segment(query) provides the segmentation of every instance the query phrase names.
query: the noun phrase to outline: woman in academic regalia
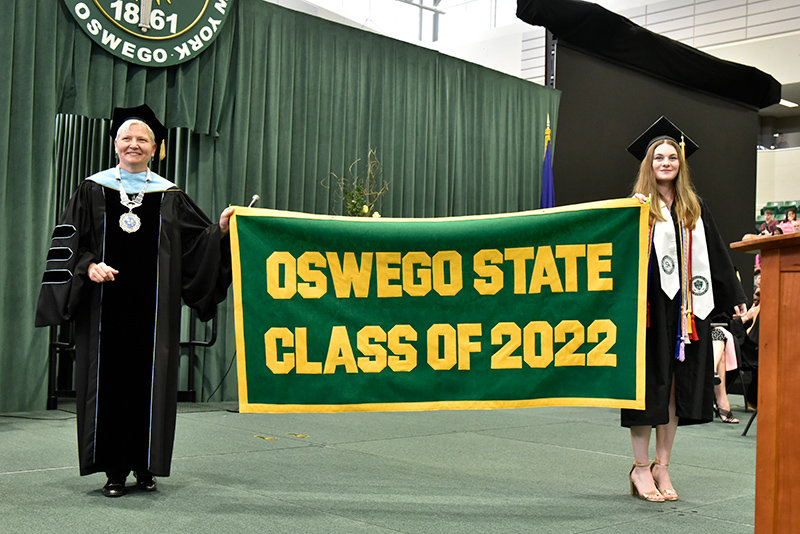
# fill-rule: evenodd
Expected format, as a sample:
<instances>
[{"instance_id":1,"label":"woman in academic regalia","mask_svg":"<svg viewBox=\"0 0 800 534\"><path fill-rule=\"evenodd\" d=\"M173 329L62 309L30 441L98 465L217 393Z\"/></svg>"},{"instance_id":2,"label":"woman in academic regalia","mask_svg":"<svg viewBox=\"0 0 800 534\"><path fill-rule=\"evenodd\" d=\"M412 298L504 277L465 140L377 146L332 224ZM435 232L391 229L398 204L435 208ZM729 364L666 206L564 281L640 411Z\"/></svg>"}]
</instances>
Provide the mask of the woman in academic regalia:
<instances>
[{"instance_id":1,"label":"woman in academic regalia","mask_svg":"<svg viewBox=\"0 0 800 534\"><path fill-rule=\"evenodd\" d=\"M215 225L180 188L149 170L149 164L167 132L147 105L132 108L115 108L110 131L119 165L84 179L68 203L54 231L37 308L36 326L56 325L71 321L75 322L77 422L81 476L104 471L108 480L102 491L109 498L126 494L125 479L133 470L139 490L156 490L155 476L169 476L176 420L181 300L196 310L203 321L214 317L217 304L225 298L231 280L228 230L233 208L225 209Z\"/></svg>"},{"instance_id":2,"label":"woman in academic regalia","mask_svg":"<svg viewBox=\"0 0 800 534\"><path fill-rule=\"evenodd\" d=\"M710 318L720 311L735 309L735 316L744 314L746 298L722 239L707 206L694 189L685 159L699 147L663 116L627 149L642 162L633 192L644 203L650 198L650 253L648 287L648 324L646 336L646 381L644 410L621 410L621 425L630 429L635 462L629 475L631 494L653 503L679 499L667 470L678 425L710 422L713 418L714 376ZM655 460L650 464L649 447L653 426L656 431Z\"/></svg>"}]
</instances>

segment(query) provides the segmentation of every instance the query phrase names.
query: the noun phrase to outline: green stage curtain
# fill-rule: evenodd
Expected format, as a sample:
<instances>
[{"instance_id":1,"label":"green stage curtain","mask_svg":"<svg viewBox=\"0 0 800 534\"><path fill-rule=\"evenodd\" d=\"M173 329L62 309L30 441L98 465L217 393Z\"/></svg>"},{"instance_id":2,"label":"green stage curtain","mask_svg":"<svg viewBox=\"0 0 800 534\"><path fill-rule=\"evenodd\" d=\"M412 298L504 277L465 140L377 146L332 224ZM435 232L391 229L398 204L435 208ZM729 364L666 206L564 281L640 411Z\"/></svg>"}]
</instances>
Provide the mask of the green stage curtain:
<instances>
[{"instance_id":1,"label":"green stage curtain","mask_svg":"<svg viewBox=\"0 0 800 534\"><path fill-rule=\"evenodd\" d=\"M105 120L114 106L131 106L147 102L173 131L168 142L169 156L157 169L187 191L213 220L229 204L246 205L254 193L262 197L256 206L314 213L342 214L341 196L334 176L349 178L348 167L359 158L362 175L369 150L374 148L389 187L380 208L383 217L439 217L537 209L547 114L555 132L560 93L419 47L302 14L259 0L229 0L229 15L215 42L196 59L170 68L147 68L123 62L93 44L60 0L11 0L0 37L0 69L7 74L0 82L0 145L2 224L0 238L5 260L0 276L0 413L44 408L46 394L48 342L47 329L35 329L32 322L53 221L80 179L113 163ZM235 375L224 376L233 356L234 338L230 302L220 308L218 342L203 352L194 371L200 400L236 399Z\"/></svg>"}]
</instances>

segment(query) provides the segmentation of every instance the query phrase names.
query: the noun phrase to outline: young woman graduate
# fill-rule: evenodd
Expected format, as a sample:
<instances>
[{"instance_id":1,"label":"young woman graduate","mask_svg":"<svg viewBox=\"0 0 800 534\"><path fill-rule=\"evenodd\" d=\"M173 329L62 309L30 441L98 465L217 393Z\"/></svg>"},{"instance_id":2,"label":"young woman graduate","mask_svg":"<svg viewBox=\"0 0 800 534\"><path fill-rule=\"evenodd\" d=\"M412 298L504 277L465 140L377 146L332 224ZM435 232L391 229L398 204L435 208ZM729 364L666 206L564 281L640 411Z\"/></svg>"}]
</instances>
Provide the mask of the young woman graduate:
<instances>
[{"instance_id":1,"label":"young woman graduate","mask_svg":"<svg viewBox=\"0 0 800 534\"><path fill-rule=\"evenodd\" d=\"M661 117L627 149L642 162L633 193L643 202L650 197L650 253L648 287L648 324L646 336L646 385L644 410L621 410L621 425L630 429L635 462L630 473L631 494L652 502L678 499L668 471L677 425L711 422L713 418L714 376L710 318L720 310L735 309L736 316L745 313L746 298L724 243L707 206L695 192L686 160L698 147L665 117ZM656 431L655 459L651 465L649 458L649 445L653 427Z\"/></svg>"},{"instance_id":2,"label":"young woman graduate","mask_svg":"<svg viewBox=\"0 0 800 534\"><path fill-rule=\"evenodd\" d=\"M76 390L80 475L103 472L109 477L102 493L112 498L126 493L126 477L133 470L140 490L156 490L155 476L169 476L175 429L180 335L181 300L196 310L203 321L213 317L231 282L228 224L234 209L226 208L215 225L187 195L170 182L150 171L149 164L168 132L147 105L114 109L110 131L119 165L84 179L68 203L53 233L37 309L36 326L56 325L74 320L76 351Z\"/></svg>"}]
</instances>

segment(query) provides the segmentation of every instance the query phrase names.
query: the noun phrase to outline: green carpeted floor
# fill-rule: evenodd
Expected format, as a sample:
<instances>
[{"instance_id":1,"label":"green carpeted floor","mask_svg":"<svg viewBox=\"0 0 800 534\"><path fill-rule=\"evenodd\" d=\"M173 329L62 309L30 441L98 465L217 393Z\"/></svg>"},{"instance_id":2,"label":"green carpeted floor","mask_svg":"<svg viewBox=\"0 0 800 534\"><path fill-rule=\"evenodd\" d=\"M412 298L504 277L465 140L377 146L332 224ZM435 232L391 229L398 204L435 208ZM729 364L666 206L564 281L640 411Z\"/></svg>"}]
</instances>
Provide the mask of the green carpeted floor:
<instances>
[{"instance_id":1,"label":"green carpeted floor","mask_svg":"<svg viewBox=\"0 0 800 534\"><path fill-rule=\"evenodd\" d=\"M629 432L619 427L619 410L599 408L543 408L511 410L328 414L235 414L235 404L181 405L171 477L159 479L159 491L150 494L132 490L126 496L113 499L102 496L103 475L78 476L75 419L66 402L59 411L0 415L0 533L168 532L213 533L596 533L600 534L652 532L722 534L751 533L754 522L756 424L745 437L740 436L748 416L733 396L734 410L743 422L738 425L715 423L679 428L669 473L682 500L655 505L630 497L627 475L632 463Z\"/></svg>"}]
</instances>

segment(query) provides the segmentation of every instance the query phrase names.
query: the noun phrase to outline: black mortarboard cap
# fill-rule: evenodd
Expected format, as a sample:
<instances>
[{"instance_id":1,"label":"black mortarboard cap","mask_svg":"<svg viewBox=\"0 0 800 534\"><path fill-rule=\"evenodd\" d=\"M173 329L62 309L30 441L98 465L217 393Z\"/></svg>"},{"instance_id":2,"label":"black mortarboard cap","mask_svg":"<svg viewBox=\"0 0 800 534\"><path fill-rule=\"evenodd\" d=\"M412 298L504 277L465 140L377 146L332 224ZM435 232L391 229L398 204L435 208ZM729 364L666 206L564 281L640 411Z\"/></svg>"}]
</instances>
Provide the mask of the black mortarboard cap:
<instances>
[{"instance_id":1,"label":"black mortarboard cap","mask_svg":"<svg viewBox=\"0 0 800 534\"><path fill-rule=\"evenodd\" d=\"M665 116L662 116L638 137L627 149L630 153L640 161L644 160L650 146L658 141L665 139L671 139L680 145L683 141L685 159L691 156L694 152L698 150L699 146L687 136Z\"/></svg>"},{"instance_id":2,"label":"black mortarboard cap","mask_svg":"<svg viewBox=\"0 0 800 534\"><path fill-rule=\"evenodd\" d=\"M154 132L156 148L160 147L160 159L164 159L165 155L165 146L163 142L166 138L168 130L160 121L150 107L146 103L139 106L129 108L115 107L113 111L109 134L114 139L116 139L118 129L124 122L130 119L136 119L145 122Z\"/></svg>"}]
</instances>

